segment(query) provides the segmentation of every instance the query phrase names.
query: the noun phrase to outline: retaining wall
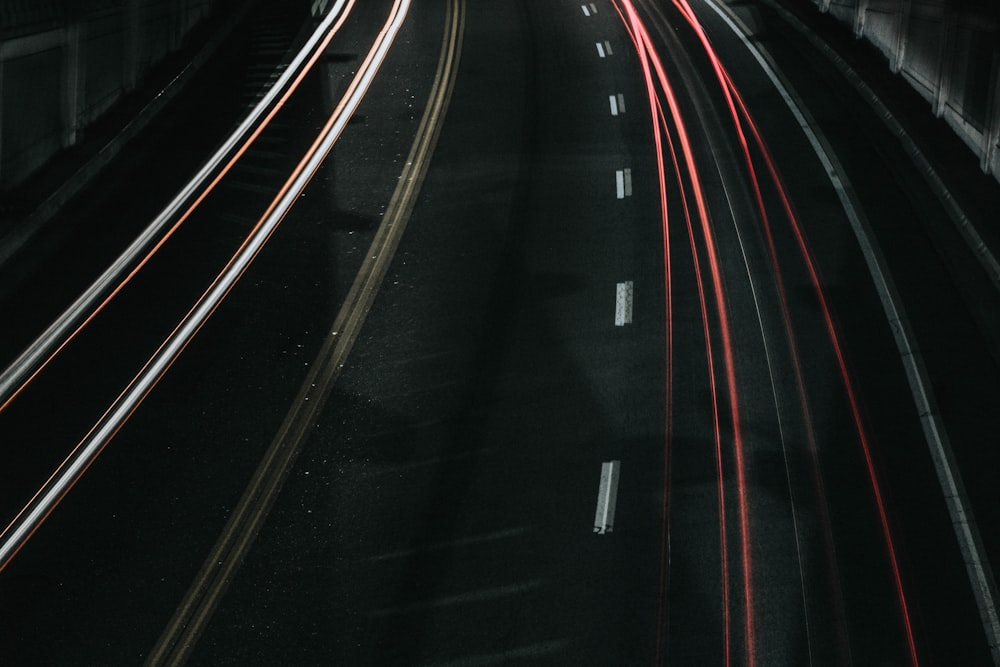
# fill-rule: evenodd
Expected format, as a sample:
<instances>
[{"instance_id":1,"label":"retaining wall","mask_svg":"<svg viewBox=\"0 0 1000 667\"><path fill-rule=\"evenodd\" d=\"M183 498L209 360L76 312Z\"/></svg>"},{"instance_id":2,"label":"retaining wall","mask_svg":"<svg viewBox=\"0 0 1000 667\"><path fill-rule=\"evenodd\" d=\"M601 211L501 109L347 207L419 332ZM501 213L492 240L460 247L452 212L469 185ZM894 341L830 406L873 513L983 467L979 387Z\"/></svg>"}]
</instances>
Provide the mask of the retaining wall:
<instances>
[{"instance_id":1,"label":"retaining wall","mask_svg":"<svg viewBox=\"0 0 1000 667\"><path fill-rule=\"evenodd\" d=\"M184 37L209 11L218 0L0 0L0 193L20 183L60 149L76 144L84 128L127 92L135 88L146 72L181 45Z\"/></svg>"}]
</instances>

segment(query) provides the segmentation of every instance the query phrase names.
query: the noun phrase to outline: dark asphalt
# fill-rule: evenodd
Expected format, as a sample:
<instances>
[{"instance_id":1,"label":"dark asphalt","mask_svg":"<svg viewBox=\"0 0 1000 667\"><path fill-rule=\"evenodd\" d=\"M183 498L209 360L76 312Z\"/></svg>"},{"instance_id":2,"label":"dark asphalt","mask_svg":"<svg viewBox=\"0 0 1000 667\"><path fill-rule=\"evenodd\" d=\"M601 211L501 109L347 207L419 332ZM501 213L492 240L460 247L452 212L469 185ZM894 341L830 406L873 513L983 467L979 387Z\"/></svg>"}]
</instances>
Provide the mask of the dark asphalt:
<instances>
[{"instance_id":1,"label":"dark asphalt","mask_svg":"<svg viewBox=\"0 0 1000 667\"><path fill-rule=\"evenodd\" d=\"M405 234L356 344L270 513L194 649L191 664L566 665L723 664L727 616L733 664L744 664L745 614L738 477L720 331L703 233L689 237L673 169L667 169L672 307L667 321L663 239L649 104L637 54L611 2L600 0L596 15L573 2L468 3L457 82L428 173ZM418 2L353 123L273 239L192 345L0 579L0 664L139 664L166 626L283 419L338 311L388 203L432 85L444 28L445 0ZM734 346L734 375L745 451L756 665L908 665L904 631L863 452L816 295L775 191L764 188L789 315L783 320L778 278L728 112L696 40L675 9L637 2L678 94L705 186ZM990 664L982 629L893 339L854 237L815 156L756 65L711 10L695 7L774 153L804 227L844 350L889 518L922 664ZM943 415L995 561L995 453L983 447L995 422L988 408L1000 383L991 298L892 139L829 65L766 5L752 6L765 45L834 143L885 251L941 397ZM98 416L212 277L319 127L383 20L388 0L361 9L252 156L114 309L1 419L0 509L10 517ZM288 9L252 18L225 62L205 74L152 135L0 274L0 309L23 314L0 334L0 351L7 360L148 220L235 121L247 89L239 64L256 56L252 30L275 25L290 45L308 22ZM622 462L616 521L608 535L592 532L601 463ZM634 282L633 322L615 327L615 284ZM712 351L722 438L716 449L707 349ZM615 171L631 169L633 194L616 199ZM694 258L706 290L710 339L706 345ZM802 366L804 407L796 383L790 330ZM1000 201L1000 186L979 183L975 195ZM621 93L628 110L612 117L607 97ZM720 465L727 546L720 542ZM601 59L595 46L606 39L614 51ZM893 87L886 103L910 103Z\"/></svg>"}]
</instances>

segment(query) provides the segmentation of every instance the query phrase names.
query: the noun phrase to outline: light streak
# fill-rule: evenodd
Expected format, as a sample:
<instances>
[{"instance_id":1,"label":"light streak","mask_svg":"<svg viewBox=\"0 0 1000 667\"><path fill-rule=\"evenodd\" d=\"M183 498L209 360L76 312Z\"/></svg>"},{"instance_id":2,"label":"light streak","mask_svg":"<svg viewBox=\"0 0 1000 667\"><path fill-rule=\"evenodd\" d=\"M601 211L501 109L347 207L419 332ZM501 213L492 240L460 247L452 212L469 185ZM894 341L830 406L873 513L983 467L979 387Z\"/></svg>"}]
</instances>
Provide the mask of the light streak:
<instances>
[{"instance_id":1,"label":"light streak","mask_svg":"<svg viewBox=\"0 0 1000 667\"><path fill-rule=\"evenodd\" d=\"M707 213L696 168L680 115L657 54L649 55L653 47L631 3L623 2L624 11L616 6L640 57L654 124L654 140L656 144L663 222L665 261L668 301L668 323L670 318L669 228L667 222L666 190L663 160L661 125L666 137L678 183L694 267L702 318L712 405L719 514L721 578L722 594L724 665L731 664L730 640L730 601L724 479L718 394L706 295L688 200L676 151L650 69L651 58L655 58L660 84L666 94L685 154L689 174L705 233L707 226ZM661 563L660 605L657 629L656 664L661 664L664 659L665 595L666 580L665 565ZM665 521L660 544L668 544ZM705 240L711 248L712 241L709 229ZM672 347L672 331L668 336L668 347ZM718 272L712 274L718 288ZM735 395L730 403L735 409ZM749 605L746 618L751 618ZM668 369L668 378L672 376L672 369ZM745 570L749 561L744 558Z\"/></svg>"},{"instance_id":2,"label":"light streak","mask_svg":"<svg viewBox=\"0 0 1000 667\"><path fill-rule=\"evenodd\" d=\"M280 490L282 482L308 436L349 354L396 251L428 169L453 91L462 49L466 9L465 0L452 0L447 7L441 49L431 91L410 150L387 208L350 290L279 429L200 569L148 657L145 665L181 664L205 625L254 540Z\"/></svg>"},{"instance_id":3,"label":"light streak","mask_svg":"<svg viewBox=\"0 0 1000 667\"><path fill-rule=\"evenodd\" d=\"M644 49L636 42L639 49L653 126L654 141L656 149L658 186L659 190L663 244L666 326L666 356L665 381L666 424L663 479L664 484L661 526L661 552L656 651L656 664L660 664L664 658L666 638L664 634L667 622L667 595L669 576L669 535L668 528L669 506L669 467L672 435L673 365L672 281L670 235L665 168L663 157L663 140L661 128L662 111L655 93L655 87L649 67L649 61Z\"/></svg>"},{"instance_id":4,"label":"light streak","mask_svg":"<svg viewBox=\"0 0 1000 667\"><path fill-rule=\"evenodd\" d=\"M674 0L674 4L697 34L719 80L739 141L752 186L755 201L764 230L782 313L782 321L789 343L789 349L810 458L824 540L825 553L834 602L834 612L839 621L837 629L841 656L846 662L849 649L844 632L845 627L843 601L835 584L837 568L833 545L829 515L825 500L826 496L822 475L820 471L815 434L804 381L796 336L790 315L786 291L768 212L763 197L760 181L743 127L742 116L750 125L754 123L743 101L742 97L697 20L687 0ZM753 131L756 144L764 150L763 140L753 124ZM770 174L779 188L784 188L774 171ZM795 220L788 205L789 219Z\"/></svg>"},{"instance_id":5,"label":"light streak","mask_svg":"<svg viewBox=\"0 0 1000 667\"><path fill-rule=\"evenodd\" d=\"M712 282L712 288L718 318L724 363L724 371L729 400L729 416L731 421L735 459L743 587L745 646L746 662L751 667L755 664L752 566L750 539L750 527L746 473L745 446L742 434L732 338L721 273L721 267L711 228L711 222L690 139L676 97L659 56L645 27L630 0L621 0L633 26L633 31L646 46L645 50L654 69L673 121L690 180L702 233Z\"/></svg>"},{"instance_id":6,"label":"light streak","mask_svg":"<svg viewBox=\"0 0 1000 667\"><path fill-rule=\"evenodd\" d=\"M344 95L320 132L267 209L231 259L188 313L94 426L0 535L0 572L6 567L119 431L168 370L228 294L272 235L335 143L369 87L405 17L411 0L395 0L392 11Z\"/></svg>"},{"instance_id":7,"label":"light streak","mask_svg":"<svg viewBox=\"0 0 1000 667\"><path fill-rule=\"evenodd\" d=\"M910 614L885 502L872 455L870 444L851 375L848 368L841 341L832 317L832 310L822 289L817 270L802 229L770 153L763 141L753 119L748 116L750 127L757 138L769 172L778 188L783 207L790 220L793 232L822 311L824 324L833 349L855 427L863 453L869 480L875 501L883 537L888 553L893 580L902 619L911 664L917 666L919 662Z\"/></svg>"},{"instance_id":8,"label":"light streak","mask_svg":"<svg viewBox=\"0 0 1000 667\"><path fill-rule=\"evenodd\" d=\"M674 4L694 30L711 62L722 89L740 141L764 228L778 289L786 331L789 337L799 394L805 420L810 449L813 456L814 476L822 487L815 451L815 442L794 334L789 315L787 300L770 222L763 199L760 184L743 128L742 117L750 129L756 144L764 158L767 170L776 189L820 304L824 322L837 362L839 372L846 392L851 414L863 453L890 562L894 585L901 613L911 665L919 664L911 621L900 569L883 496L856 394L830 307L821 286L817 270L799 221L772 155L734 82L718 57L687 0L673 0ZM830 525L825 507L821 507L825 526ZM834 569L835 565L829 555L831 549L828 544L828 556Z\"/></svg>"},{"instance_id":9,"label":"light streak","mask_svg":"<svg viewBox=\"0 0 1000 667\"><path fill-rule=\"evenodd\" d=\"M690 208L681 175L682 173L675 146L671 137L667 132L668 144L682 200L685 222L693 264L702 322L712 410L713 425L714 455L716 471L717 502L719 511L720 552L722 593L724 664L728 666L731 662L731 622L729 609L731 598L729 579L727 513L726 508L725 477L723 460L721 425L715 363L706 292ZM657 105L660 120L665 128L668 124L661 106Z\"/></svg>"},{"instance_id":10,"label":"light streak","mask_svg":"<svg viewBox=\"0 0 1000 667\"><path fill-rule=\"evenodd\" d=\"M348 18L357 0L340 0L275 84L236 130L175 198L105 272L0 375L0 414L4 411L108 305L123 290L191 215L256 140L296 90ZM166 224L254 124L269 106L269 111L203 190L125 276L119 280L120 275L153 240ZM108 286L117 280L118 284L107 293ZM284 90L276 104L274 99ZM96 306L101 294L106 294ZM85 318L73 328L81 317Z\"/></svg>"}]
</instances>

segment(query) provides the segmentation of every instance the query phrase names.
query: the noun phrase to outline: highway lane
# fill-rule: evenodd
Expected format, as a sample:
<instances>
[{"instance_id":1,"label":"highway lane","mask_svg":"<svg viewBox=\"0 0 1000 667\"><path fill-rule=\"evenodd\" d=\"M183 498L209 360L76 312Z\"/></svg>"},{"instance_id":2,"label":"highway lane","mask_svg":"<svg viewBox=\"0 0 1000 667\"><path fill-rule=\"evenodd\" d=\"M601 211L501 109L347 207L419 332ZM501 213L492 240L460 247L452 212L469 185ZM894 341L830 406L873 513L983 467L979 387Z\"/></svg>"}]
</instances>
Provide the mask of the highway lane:
<instances>
[{"instance_id":1,"label":"highway lane","mask_svg":"<svg viewBox=\"0 0 1000 667\"><path fill-rule=\"evenodd\" d=\"M656 335L656 287L663 270L654 261L652 290L639 287L633 327L615 330L615 283L626 278L611 260L657 244L655 225L645 242L614 216L617 148L612 142L580 145L588 130L562 122L582 100L594 127L614 127L605 95L586 96L587 84L560 75L598 60L592 43L573 54L569 39L542 39L559 23L557 14L531 12L520 21L513 8L470 8L459 77L435 162L396 260L400 260L376 302L363 335L341 380L327 410L275 510L275 525L291 525L296 539L266 529L260 547L248 554L247 578L236 581L194 654L195 663L226 659L247 627L267 624L276 637L290 632L296 639L279 647L262 636L243 644L239 657L280 658L273 651L294 651L292 660L395 664L501 657L563 661L647 661L651 647L622 635L621 605L640 605L656 613L657 514L640 508L658 507L656 467L646 471L640 451L662 452L661 404L655 392L636 394L616 369L626 366L658 376L663 360L631 357L631 336ZM614 533L599 537L592 532L600 463L616 456L622 459L623 478ZM240 611L258 575L275 591L264 617ZM295 572L274 566L295 549L315 549L334 556ZM615 587L631 549L648 565L640 570L652 586ZM540 55L521 47L522 28L531 28ZM284 613L285 605L322 610L305 619ZM286 513L303 503L313 511L302 519ZM486 114L498 118L489 133L478 120ZM610 631L591 633L595 613ZM609 213L595 230L593 209ZM592 276L591 260L609 268ZM493 57L499 48L511 55L502 62ZM601 364L587 360L603 348ZM579 184L596 184L586 197ZM594 174L589 156L604 167ZM638 533L637 521L655 529ZM550 85L563 94L542 94Z\"/></svg>"},{"instance_id":2,"label":"highway lane","mask_svg":"<svg viewBox=\"0 0 1000 667\"><path fill-rule=\"evenodd\" d=\"M954 229L941 203L930 199L928 186L895 137L885 132L880 120L848 85L830 62L797 41L802 36L782 31L783 39L762 39L818 121L846 166L877 239L881 243L923 356L929 365L944 364L951 370L932 369L932 387L961 387L970 408L992 394L996 379L989 342L996 325L980 316L998 298ZM813 242L822 275L830 282L828 291L843 330L857 332L849 342L860 391L870 405L865 414L880 445L877 460L882 478L886 480L904 562L904 585L909 587L919 652L923 655L954 657L956 650L970 651L960 660L974 665L990 661L980 653L983 639L976 613L953 597L963 578L954 542L947 536L945 512L939 498L927 490L936 488L934 473L923 451L914 451L913 442L925 442L919 433L906 434L899 429L913 421L912 410L905 405L906 388L892 382L898 375L875 345L868 346L871 322L860 305L865 293L857 278L865 272L840 250L846 240L834 234L821 197L799 197L802 219ZM956 452L965 458L961 474L974 476L990 464L992 454L977 445L983 437L984 415L967 412L960 417L946 409L942 414ZM953 166L947 180L968 211L996 200L996 188ZM789 27L764 6L738 12L758 35ZM774 141L773 150L798 169L785 172L792 184L807 173L808 164L790 141ZM758 116L774 137L785 137L789 120L771 110ZM902 112L914 106L916 96L887 87L881 93ZM729 32L712 12L700 12L715 38ZM992 503L973 500L973 506L984 526L992 521ZM752 68L736 68L751 90L767 91L764 83L754 83ZM970 486L970 499L990 494L989 486L977 482ZM730 44L723 47L731 62L738 63L743 51ZM866 591L855 592L856 604L870 604ZM958 194L978 188L976 203ZM988 230L987 217L973 216L979 228ZM959 372L965 363L976 368L975 372ZM921 221L916 228L906 221ZM941 150L932 145L923 150Z\"/></svg>"},{"instance_id":3,"label":"highway lane","mask_svg":"<svg viewBox=\"0 0 1000 667\"><path fill-rule=\"evenodd\" d=\"M677 97L675 118L650 60L651 102L640 58L618 11L628 3L467 4L455 87L420 196L367 320L258 537L234 560L238 568L199 634L190 660L197 664L789 664L911 664L903 612L910 614L918 659L979 664L985 657L974 606L929 464L895 349L855 243L819 166L762 76L702 4L697 8L780 163L823 280L818 294L775 187L761 192L772 228L765 226L727 104L699 42L678 9L640 2L637 15ZM69 659L125 665L148 653L190 584L317 355L385 209L430 91L450 3L440 0L415 11L355 122L280 233L214 319L46 527L3 574L27 602L12 615L6 651L28 665ZM602 463L620 465L613 530L594 532ZM824 310L825 298L846 353L847 374L861 407L856 422ZM336 85L318 83L291 126L309 125ZM329 77L351 69L358 49L350 39L329 58ZM665 211L652 132L660 110L663 114ZM893 537L904 597L894 587L885 533ZM681 123L690 133L698 186L681 148ZM53 609L68 633L43 643ZM887 529L881 523L873 489L888 497ZM763 152L751 152L763 178ZM704 219L694 202L705 194Z\"/></svg>"},{"instance_id":4,"label":"highway lane","mask_svg":"<svg viewBox=\"0 0 1000 667\"><path fill-rule=\"evenodd\" d=\"M739 495L732 454L681 446L706 439L706 371L697 334L701 321L691 275L678 270L676 332L676 374L686 380L674 395L669 490L654 472L644 479L646 548L656 552L654 497L663 529L664 502L670 503L669 533L660 532L658 564L649 552L628 554L629 568L587 577L589 587L618 586L635 593L618 610L580 613L562 569L522 555L571 552L586 557L587 543L552 544L567 529L545 521L564 496L583 496L548 481L570 477L570 471L547 471L539 456L571 467L608 426L588 416L617 385L661 387L663 363L613 363L585 343L599 318L573 307L593 281L611 283L623 260L617 244L599 248L586 221L606 214L607 206L553 183L570 173L599 193L601 180L583 171L617 171L605 130L592 134L586 155L565 153L564 145L578 145L598 106L575 88L609 81L576 54L564 23L532 8L527 23L540 57L529 69L523 115L539 129L527 133L521 159L532 165L512 192L526 199L506 226L506 244L498 267L484 266L483 256L467 249L493 240L436 231L420 245L423 226L416 223L401 251L416 267L398 266L398 278L384 293L332 405L344 405L318 433L279 513L237 601L224 606L200 653L204 662L217 661L259 627L268 628L242 655L267 655L271 638L292 632L302 656L375 664L479 664L509 660L596 664L670 659L695 662L754 659L766 663L909 661L905 623L888 632L885 620L903 615L876 510L871 499L872 474L861 461L857 428L835 380L838 369L803 266L787 266L789 289L814 312L798 316L795 328L810 345L801 353L810 370L809 394L823 398L800 419L814 420L825 466L802 448L806 426L777 409L803 400L772 380L790 381L789 359L762 366L765 357L780 352L781 343L766 351L754 328L781 339L785 327L776 318L777 295L758 295L747 279L774 280L764 248L752 229L753 205L732 164L739 159L723 138L706 145L702 159L718 171L712 215L740 223L757 248L746 249L735 225L716 227L724 245L726 290L736 321L752 325L739 333L740 408L752 424L749 519L755 530L752 547L750 613L741 597L740 546L730 546L720 556L716 471L723 464L730 543L740 540ZM434 176L443 157L436 162L415 219L476 221L483 177L467 193L455 169L445 171L449 205L435 214ZM663 269L655 238L627 244L647 251L634 256L636 284L661 286ZM634 196L645 187L645 215L626 212L631 219L653 218L656 210L655 183L640 167L620 165L632 173ZM497 82L476 68L479 109L510 109L510 98L487 93ZM274 563L295 562L309 546L336 561L289 573ZM601 61L622 53L620 27L612 43L584 27ZM244 617L264 582L276 592L261 616ZM636 461L648 473L664 468L664 453L649 446ZM481 161L474 139L463 133L457 159ZM642 100L634 68L630 85L618 70L613 83ZM896 435L917 438L916 420L903 406L909 429L893 423ZM305 506L315 515L297 542L296 517ZM581 5L578 20L599 24L600 8ZM491 279L503 283L486 297L466 292ZM294 610L304 607L323 609L303 628ZM725 109L716 101L714 133L725 135ZM555 597L562 602L557 612L536 615L534 609ZM647 420L665 405L648 390ZM628 165L650 140L636 134ZM898 365L889 391L905 396ZM454 243L475 266L455 266ZM551 269L586 267L587 280ZM892 347L886 330L864 343ZM728 605L717 573L727 561ZM692 113L708 127L711 102ZM638 636L641 644L625 648L612 637ZM662 350L664 328L643 341ZM461 352L479 332L479 353ZM518 522L546 506L542 521ZM652 421L650 445L665 438ZM337 534L330 547L312 531ZM962 618L975 620L967 594ZM529 483L548 485L538 500ZM665 568L665 534L670 538L669 569ZM941 515L935 530L948 534ZM311 583L303 600L302 575ZM335 460L336 474L322 473Z\"/></svg>"},{"instance_id":5,"label":"highway lane","mask_svg":"<svg viewBox=\"0 0 1000 667\"><path fill-rule=\"evenodd\" d=\"M592 279L589 259L608 266L607 249L629 256L607 237L633 235L615 219L615 145L580 146L581 129L561 122L582 98L599 128L612 123L605 95L584 98L585 84L558 75L598 59L592 45L568 55L568 40L543 41L558 18L547 12L519 17L513 8L470 8L459 76L435 161L391 273L369 318L366 331L347 366L327 410L275 509L275 525L291 526L296 539L268 530L248 557L246 583L261 576L276 593L261 616L246 617L239 609L253 591L236 582L195 652L195 663L225 659L247 626L267 623L276 637L290 632L295 639L280 649L263 636L242 646L240 655L279 659L274 650L295 651L292 660L395 664L471 659L642 661L650 648L608 632L587 636L593 614L620 628L613 604L653 604L656 589L617 591L600 566L621 569L623 544L595 536L592 528L600 465L625 444L659 450L656 395L632 398L620 379L610 385L587 378L615 377L623 355L614 326L615 269ZM642 476L626 450L622 464L630 478L620 495L614 537L636 533L622 528L645 518L632 507L642 504ZM317 549L333 558L306 562L299 572L274 566L295 549ZM635 321L655 325L655 292L639 290ZM540 56L521 46L522 28L532 28ZM644 418L630 427L620 407L637 399L655 408L634 405L627 412ZM293 607L322 610L304 619L282 612ZM657 546L637 544L628 541L655 564ZM593 227L593 208L609 212L601 230ZM586 360L601 344L609 346L600 365ZM304 520L288 513L304 504L313 510ZM585 155L607 165L594 177ZM604 183L582 198L580 182ZM479 121L485 114L498 119L487 133ZM603 304L603 319L592 318L595 304ZM566 94L542 94L549 85Z\"/></svg>"}]
</instances>

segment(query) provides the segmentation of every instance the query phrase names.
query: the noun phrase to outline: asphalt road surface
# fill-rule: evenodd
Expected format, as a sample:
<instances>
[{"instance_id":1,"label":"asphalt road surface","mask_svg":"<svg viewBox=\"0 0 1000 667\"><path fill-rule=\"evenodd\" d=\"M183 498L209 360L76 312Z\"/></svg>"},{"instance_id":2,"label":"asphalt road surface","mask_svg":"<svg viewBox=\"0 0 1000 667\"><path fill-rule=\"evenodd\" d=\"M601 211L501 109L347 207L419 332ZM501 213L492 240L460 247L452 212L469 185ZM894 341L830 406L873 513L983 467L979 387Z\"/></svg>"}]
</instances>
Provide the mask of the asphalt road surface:
<instances>
[{"instance_id":1,"label":"asphalt road surface","mask_svg":"<svg viewBox=\"0 0 1000 667\"><path fill-rule=\"evenodd\" d=\"M289 96L184 223L86 327L0 410L0 526L14 520L175 329L258 225L322 132L339 117L346 125L248 267L125 416L16 554L0 564L0 663L14 665L220 664L301 665L990 665L991 592L974 596L972 580L1000 557L993 439L1000 382L1000 296L902 143L843 72L846 65L862 73L927 155L988 244L1000 191L914 103L906 86L881 71L878 58L815 17L808 28L845 54L837 65L776 4L639 0L516 2L379 0L341 8L345 21ZM321 22L302 8L264 1L155 127L0 270L0 353L5 366L130 243L240 121ZM979 521L972 558L954 528L928 423L945 433L949 470L964 479L961 509ZM385 57L349 120L341 108L385 38ZM931 417L914 398L915 367L934 398Z\"/></svg>"}]
</instances>

